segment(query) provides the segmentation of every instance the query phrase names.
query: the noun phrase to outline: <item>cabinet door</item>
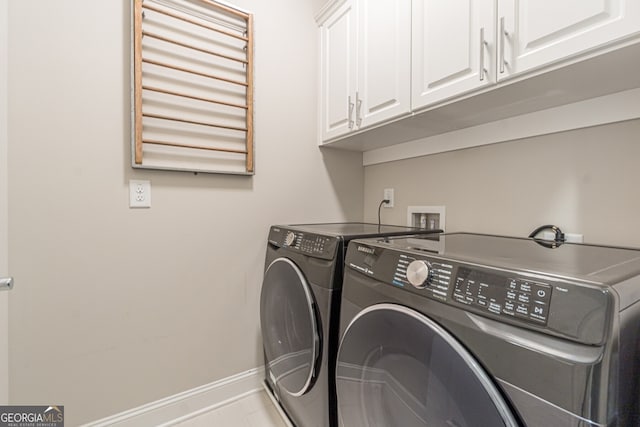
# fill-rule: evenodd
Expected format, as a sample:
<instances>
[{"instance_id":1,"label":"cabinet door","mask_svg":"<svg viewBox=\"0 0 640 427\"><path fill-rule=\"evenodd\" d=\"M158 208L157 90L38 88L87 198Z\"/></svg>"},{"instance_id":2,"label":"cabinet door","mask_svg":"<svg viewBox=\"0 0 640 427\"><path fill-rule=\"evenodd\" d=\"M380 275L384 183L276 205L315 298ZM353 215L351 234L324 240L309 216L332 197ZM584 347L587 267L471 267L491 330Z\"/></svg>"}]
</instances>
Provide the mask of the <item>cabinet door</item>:
<instances>
[{"instance_id":1,"label":"cabinet door","mask_svg":"<svg viewBox=\"0 0 640 427\"><path fill-rule=\"evenodd\" d=\"M411 33L410 29L411 15L411 3L407 0L377 0L373 1L359 1L359 12L358 89L356 111L356 126L364 127L410 112L410 93Z\"/></svg>"},{"instance_id":2,"label":"cabinet door","mask_svg":"<svg viewBox=\"0 0 640 427\"><path fill-rule=\"evenodd\" d=\"M495 60L493 60L495 51L495 2L491 0L413 0L412 27L413 52L412 79L412 108L417 109L495 82Z\"/></svg>"},{"instance_id":3,"label":"cabinet door","mask_svg":"<svg viewBox=\"0 0 640 427\"><path fill-rule=\"evenodd\" d=\"M321 27L321 85L320 104L321 112L322 140L325 141L348 133L354 126L355 117L356 67L356 16L353 1L346 1Z\"/></svg>"},{"instance_id":4,"label":"cabinet door","mask_svg":"<svg viewBox=\"0 0 640 427\"><path fill-rule=\"evenodd\" d=\"M499 46L498 61L498 79L503 78L571 57L640 31L640 1L636 0L498 0L498 42L504 44Z\"/></svg>"}]
</instances>

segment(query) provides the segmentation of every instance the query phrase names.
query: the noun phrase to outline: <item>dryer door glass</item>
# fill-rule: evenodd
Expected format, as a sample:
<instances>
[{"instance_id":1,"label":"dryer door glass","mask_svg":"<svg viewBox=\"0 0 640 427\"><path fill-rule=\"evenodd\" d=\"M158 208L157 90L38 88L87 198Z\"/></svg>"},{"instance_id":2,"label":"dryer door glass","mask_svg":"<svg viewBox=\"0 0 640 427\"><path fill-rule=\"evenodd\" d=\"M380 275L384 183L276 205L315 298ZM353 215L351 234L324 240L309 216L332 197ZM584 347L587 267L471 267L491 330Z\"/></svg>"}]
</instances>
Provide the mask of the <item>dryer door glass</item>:
<instances>
[{"instance_id":1,"label":"dryer door glass","mask_svg":"<svg viewBox=\"0 0 640 427\"><path fill-rule=\"evenodd\" d=\"M267 374L274 386L294 396L301 396L313 385L315 368L320 355L320 330L313 295L308 283L298 266L287 258L278 258L270 264L265 273L261 294L261 328L267 368Z\"/></svg>"},{"instance_id":2,"label":"dryer door glass","mask_svg":"<svg viewBox=\"0 0 640 427\"><path fill-rule=\"evenodd\" d=\"M345 332L339 350L337 364L337 388L340 422L342 426L401 426L405 427L434 426L466 427L477 426L518 426L516 419L500 393L487 374L468 352L455 338L426 316L402 306L391 304L378 304L361 311L352 321Z\"/></svg>"}]
</instances>

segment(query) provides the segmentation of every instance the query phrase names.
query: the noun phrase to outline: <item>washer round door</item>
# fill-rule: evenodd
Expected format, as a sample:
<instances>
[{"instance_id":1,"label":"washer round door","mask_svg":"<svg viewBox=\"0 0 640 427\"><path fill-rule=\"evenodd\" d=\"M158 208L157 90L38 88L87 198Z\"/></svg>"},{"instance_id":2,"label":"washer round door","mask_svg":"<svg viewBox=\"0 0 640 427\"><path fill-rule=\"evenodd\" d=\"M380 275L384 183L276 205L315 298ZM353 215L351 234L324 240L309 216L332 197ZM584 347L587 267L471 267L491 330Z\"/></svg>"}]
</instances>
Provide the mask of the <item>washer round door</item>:
<instances>
[{"instance_id":1,"label":"washer round door","mask_svg":"<svg viewBox=\"0 0 640 427\"><path fill-rule=\"evenodd\" d=\"M426 316L400 305L390 304L378 304L361 311L351 322L343 336L337 357L337 390L340 424L349 427L399 426L408 427L429 426L433 427L518 426L516 418L489 376L465 348L449 333Z\"/></svg>"},{"instance_id":2,"label":"washer round door","mask_svg":"<svg viewBox=\"0 0 640 427\"><path fill-rule=\"evenodd\" d=\"M320 348L321 332L312 291L300 268L288 258L278 258L269 265L264 276L261 294L261 306L260 311L262 336L268 374L271 380L280 390L295 396L301 396L313 386L315 379L316 367L320 357Z\"/></svg>"}]
</instances>

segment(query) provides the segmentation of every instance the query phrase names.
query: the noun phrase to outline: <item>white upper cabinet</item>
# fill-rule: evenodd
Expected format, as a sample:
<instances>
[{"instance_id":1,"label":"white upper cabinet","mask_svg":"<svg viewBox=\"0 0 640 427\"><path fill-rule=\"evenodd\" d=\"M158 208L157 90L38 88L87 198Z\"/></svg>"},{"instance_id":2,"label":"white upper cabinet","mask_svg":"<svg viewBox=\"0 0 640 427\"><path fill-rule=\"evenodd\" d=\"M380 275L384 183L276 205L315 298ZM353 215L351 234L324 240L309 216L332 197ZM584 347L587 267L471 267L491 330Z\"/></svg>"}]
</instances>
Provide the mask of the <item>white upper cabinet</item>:
<instances>
[{"instance_id":1,"label":"white upper cabinet","mask_svg":"<svg viewBox=\"0 0 640 427\"><path fill-rule=\"evenodd\" d=\"M406 0L363 0L358 3L359 12L358 28L358 78L356 98L356 126L365 127L410 112L411 40L411 3Z\"/></svg>"},{"instance_id":2,"label":"white upper cabinet","mask_svg":"<svg viewBox=\"0 0 640 427\"><path fill-rule=\"evenodd\" d=\"M640 0L498 0L498 80L547 65L605 45L640 31Z\"/></svg>"},{"instance_id":3,"label":"white upper cabinet","mask_svg":"<svg viewBox=\"0 0 640 427\"><path fill-rule=\"evenodd\" d=\"M321 59L320 120L322 143L334 146L365 151L420 139L502 119L640 87L637 70L640 58L640 0L336 0L324 8L320 18Z\"/></svg>"},{"instance_id":4,"label":"white upper cabinet","mask_svg":"<svg viewBox=\"0 0 640 427\"><path fill-rule=\"evenodd\" d=\"M561 61L610 43L640 31L640 0L496 0L412 0L412 109L419 109L523 73Z\"/></svg>"},{"instance_id":5,"label":"white upper cabinet","mask_svg":"<svg viewBox=\"0 0 640 427\"><path fill-rule=\"evenodd\" d=\"M372 125L410 112L411 6L407 0L348 0L333 11L320 27L321 49L321 80L320 97L322 140L326 141Z\"/></svg>"},{"instance_id":6,"label":"white upper cabinet","mask_svg":"<svg viewBox=\"0 0 640 427\"><path fill-rule=\"evenodd\" d=\"M495 82L495 31L496 13L494 0L412 0L412 108L417 109L470 91Z\"/></svg>"},{"instance_id":7,"label":"white upper cabinet","mask_svg":"<svg viewBox=\"0 0 640 427\"><path fill-rule=\"evenodd\" d=\"M327 19L320 28L321 34L321 90L320 99L322 135L324 141L347 133L353 129L355 121L354 116L356 84L356 16L352 1L347 1Z\"/></svg>"}]
</instances>

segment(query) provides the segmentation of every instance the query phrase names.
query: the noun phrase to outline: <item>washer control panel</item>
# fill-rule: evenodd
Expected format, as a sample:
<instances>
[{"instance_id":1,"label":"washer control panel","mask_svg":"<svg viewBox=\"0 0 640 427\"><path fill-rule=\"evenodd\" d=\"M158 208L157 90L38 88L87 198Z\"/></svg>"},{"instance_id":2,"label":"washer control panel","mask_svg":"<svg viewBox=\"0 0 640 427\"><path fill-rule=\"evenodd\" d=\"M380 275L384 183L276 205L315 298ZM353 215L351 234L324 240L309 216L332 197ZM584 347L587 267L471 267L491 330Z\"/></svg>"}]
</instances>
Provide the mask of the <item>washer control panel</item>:
<instances>
[{"instance_id":1,"label":"washer control panel","mask_svg":"<svg viewBox=\"0 0 640 427\"><path fill-rule=\"evenodd\" d=\"M288 230L275 227L271 228L269 238L269 242L273 245L316 257L330 259L335 255L337 244L337 239L332 237L313 234L314 233L306 233L294 230Z\"/></svg>"},{"instance_id":2,"label":"washer control panel","mask_svg":"<svg viewBox=\"0 0 640 427\"><path fill-rule=\"evenodd\" d=\"M552 288L549 284L526 279L499 275L461 266L457 271L452 297L454 301L477 308L492 314L510 316L538 324L547 325Z\"/></svg>"}]
</instances>

